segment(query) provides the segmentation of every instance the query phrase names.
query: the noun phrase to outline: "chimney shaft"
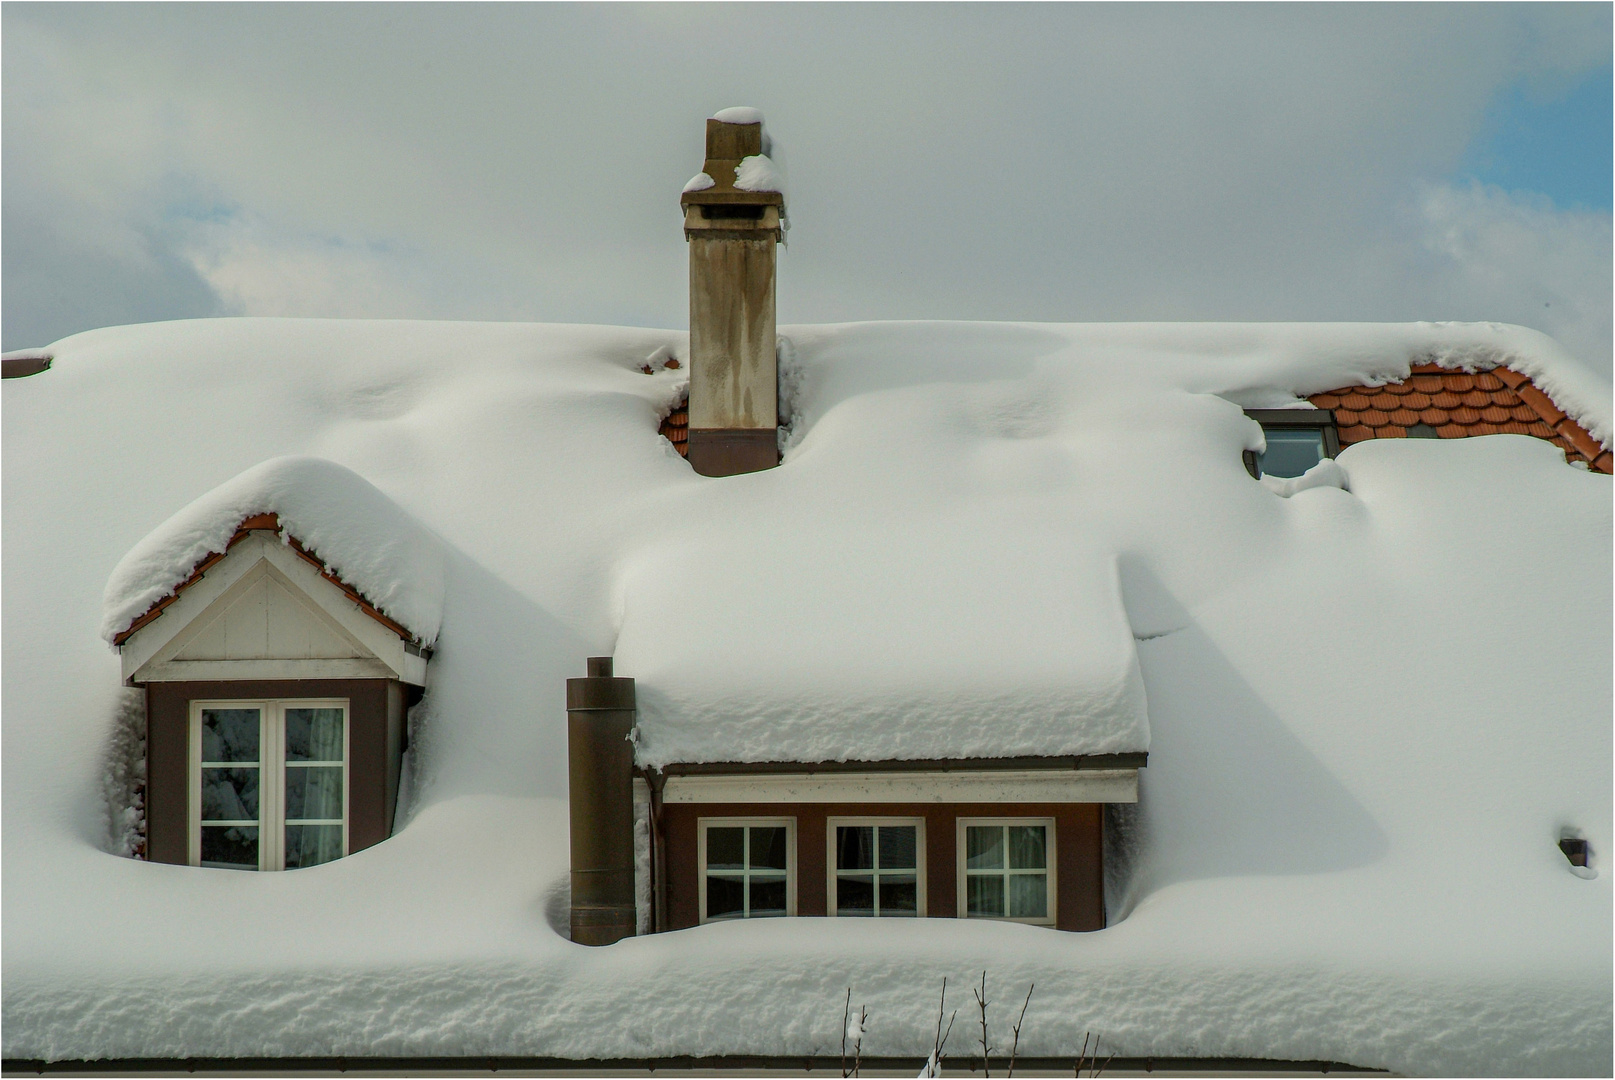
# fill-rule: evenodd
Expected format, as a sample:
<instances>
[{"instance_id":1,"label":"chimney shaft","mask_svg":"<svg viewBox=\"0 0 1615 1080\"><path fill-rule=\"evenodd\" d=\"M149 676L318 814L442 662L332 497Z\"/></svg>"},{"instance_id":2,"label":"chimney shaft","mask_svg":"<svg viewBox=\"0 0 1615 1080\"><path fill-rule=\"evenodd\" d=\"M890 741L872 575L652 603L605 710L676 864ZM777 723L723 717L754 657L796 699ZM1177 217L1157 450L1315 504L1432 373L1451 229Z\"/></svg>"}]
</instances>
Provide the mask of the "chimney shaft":
<instances>
[{"instance_id":1,"label":"chimney shaft","mask_svg":"<svg viewBox=\"0 0 1615 1080\"><path fill-rule=\"evenodd\" d=\"M784 197L780 191L751 189L769 184L773 166L765 156L761 120L742 123L708 119L704 187L693 183L681 198L690 253L690 381L688 459L697 472L711 476L757 471L778 465L775 273ZM744 161L747 188L736 187Z\"/></svg>"},{"instance_id":2,"label":"chimney shaft","mask_svg":"<svg viewBox=\"0 0 1615 1080\"><path fill-rule=\"evenodd\" d=\"M611 657L588 658L588 678L567 679L570 832L571 836L571 939L585 945L607 945L636 933L632 791L633 744L628 740L637 715L634 679L612 677Z\"/></svg>"}]
</instances>

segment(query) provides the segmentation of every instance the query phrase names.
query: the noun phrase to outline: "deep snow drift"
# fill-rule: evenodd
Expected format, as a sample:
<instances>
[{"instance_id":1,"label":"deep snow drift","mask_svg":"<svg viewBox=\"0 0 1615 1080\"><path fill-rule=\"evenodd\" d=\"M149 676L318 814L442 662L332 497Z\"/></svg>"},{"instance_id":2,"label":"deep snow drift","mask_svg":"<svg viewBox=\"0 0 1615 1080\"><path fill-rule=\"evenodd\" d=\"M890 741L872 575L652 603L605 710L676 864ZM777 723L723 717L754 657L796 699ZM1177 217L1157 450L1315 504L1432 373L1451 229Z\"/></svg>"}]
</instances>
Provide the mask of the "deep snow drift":
<instances>
[{"instance_id":1,"label":"deep snow drift","mask_svg":"<svg viewBox=\"0 0 1615 1080\"><path fill-rule=\"evenodd\" d=\"M1248 478L1239 456L1261 439L1238 407L1295 404L1297 394L1401 376L1418 360L1529 371L1601 438L1610 432L1609 383L1538 334L1506 326L877 324L784 328L794 415L782 468L741 478L698 478L655 431L685 371L639 372L646 357L684 342L664 331L532 325L223 320L99 330L58 343L51 371L4 385L4 1053L9 1057L331 1054L536 1054L566 1056L835 1052L846 986L873 1012L865 1052L925 1054L940 977L962 988L985 967L1003 1002L1037 981L1020 1052L1071 1055L1090 1029L1121 1054L1321 1058L1421 1072L1606 1073L1611 1046L1611 486L1529 437L1377 441L1346 450L1330 483L1279 494ZM441 630L426 699L413 711L411 797L389 842L320 868L262 875L146 864L111 855L104 782L124 700L117 658L98 637L103 588L140 539L228 480L282 455L310 455L350 469L442 542ZM1078 936L1010 924L789 920L710 926L588 951L550 929L567 868L563 680L603 653L641 681L646 757L996 753L1146 741L1151 755L1104 932ZM1576 878L1555 843L1569 829L1590 839L1597 877Z\"/></svg>"}]
</instances>

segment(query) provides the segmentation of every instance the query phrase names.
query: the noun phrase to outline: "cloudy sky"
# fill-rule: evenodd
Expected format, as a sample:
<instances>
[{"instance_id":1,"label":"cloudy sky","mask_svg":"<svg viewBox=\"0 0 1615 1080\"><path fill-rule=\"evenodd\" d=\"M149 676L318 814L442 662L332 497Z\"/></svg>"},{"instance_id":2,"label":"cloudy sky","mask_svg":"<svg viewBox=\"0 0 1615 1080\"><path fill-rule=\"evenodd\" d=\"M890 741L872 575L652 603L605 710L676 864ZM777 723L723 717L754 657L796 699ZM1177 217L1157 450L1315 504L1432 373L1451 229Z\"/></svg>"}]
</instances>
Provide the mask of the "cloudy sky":
<instances>
[{"instance_id":1,"label":"cloudy sky","mask_svg":"<svg viewBox=\"0 0 1615 1080\"><path fill-rule=\"evenodd\" d=\"M701 164L704 117L727 105L761 107L788 173L792 228L778 283L781 322L901 318L1080 320L1498 320L1538 327L1606 370L1611 360L1611 5L1260 6L376 5L59 6L11 2L4 5L0 336L8 350L115 323L231 314L570 321L684 327L687 298L678 191Z\"/></svg>"}]
</instances>

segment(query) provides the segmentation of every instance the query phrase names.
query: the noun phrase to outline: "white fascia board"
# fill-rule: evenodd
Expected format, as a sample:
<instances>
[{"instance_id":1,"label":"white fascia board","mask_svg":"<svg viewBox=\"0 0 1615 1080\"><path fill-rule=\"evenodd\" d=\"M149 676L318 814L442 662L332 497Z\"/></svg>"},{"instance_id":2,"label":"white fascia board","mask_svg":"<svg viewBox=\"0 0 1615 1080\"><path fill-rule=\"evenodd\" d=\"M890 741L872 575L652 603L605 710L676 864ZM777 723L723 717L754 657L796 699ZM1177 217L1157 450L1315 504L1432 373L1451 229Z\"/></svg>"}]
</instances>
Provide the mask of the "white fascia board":
<instances>
[{"instance_id":1,"label":"white fascia board","mask_svg":"<svg viewBox=\"0 0 1615 1080\"><path fill-rule=\"evenodd\" d=\"M666 803L1133 803L1139 800L1136 768L1083 770L984 770L980 771L763 774L668 776L662 797Z\"/></svg>"},{"instance_id":2,"label":"white fascia board","mask_svg":"<svg viewBox=\"0 0 1615 1080\"><path fill-rule=\"evenodd\" d=\"M121 649L125 682L174 681L143 670L151 660L167 661L160 653L177 651L183 644L183 635L209 607L246 576L261 561L267 561L312 604L332 618L351 637L378 660L385 673L366 677L395 678L409 685L425 685L425 658L406 652L404 640L365 613L347 594L325 579L293 549L267 530L255 531L233 548L151 623L130 637Z\"/></svg>"},{"instance_id":3,"label":"white fascia board","mask_svg":"<svg viewBox=\"0 0 1615 1080\"><path fill-rule=\"evenodd\" d=\"M212 660L156 661L149 663L137 673L139 682L215 681L220 680L246 681L300 679L390 679L398 677L387 665L376 659L255 659L251 660Z\"/></svg>"}]
</instances>

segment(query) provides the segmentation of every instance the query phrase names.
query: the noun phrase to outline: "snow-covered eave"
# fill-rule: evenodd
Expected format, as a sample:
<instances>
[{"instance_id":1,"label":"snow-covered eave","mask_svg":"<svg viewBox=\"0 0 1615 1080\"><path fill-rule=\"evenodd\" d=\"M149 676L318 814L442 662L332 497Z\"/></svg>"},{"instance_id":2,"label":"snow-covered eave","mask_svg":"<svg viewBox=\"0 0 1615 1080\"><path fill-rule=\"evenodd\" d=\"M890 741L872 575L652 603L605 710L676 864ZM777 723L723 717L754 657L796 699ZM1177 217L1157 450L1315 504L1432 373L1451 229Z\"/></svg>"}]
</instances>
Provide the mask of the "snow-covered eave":
<instances>
[{"instance_id":1,"label":"snow-covered eave","mask_svg":"<svg viewBox=\"0 0 1615 1080\"><path fill-rule=\"evenodd\" d=\"M1376 325L1402 339L1400 351L1360 356L1352 343L1335 347L1324 365L1305 362L1315 350L1298 341L1297 358L1303 361L1289 385L1271 385L1267 389L1294 394L1297 398L1333 391L1348 385L1375 387L1407 380L1416 366L1427 364L1472 374L1506 368L1529 379L1555 406L1607 450L1615 448L1615 409L1609 385L1600 381L1589 366L1570 354L1560 343L1543 333L1524 326L1491 322L1422 322L1403 324L1267 324L1263 327L1279 341L1295 332L1315 334L1329 325L1338 325L1344 330Z\"/></svg>"},{"instance_id":2,"label":"snow-covered eave","mask_svg":"<svg viewBox=\"0 0 1615 1080\"><path fill-rule=\"evenodd\" d=\"M125 628L112 636L111 643L119 648L136 633L154 621L189 588L194 585L233 548L256 530L272 531L302 559L311 565L322 578L346 594L363 613L395 634L421 655L429 658L432 650L420 637L398 622L390 618L366 597L362 592L333 572L295 536L282 529L278 514L261 513L243 518L221 551L211 552L194 565L190 573L165 596L156 601Z\"/></svg>"},{"instance_id":3,"label":"snow-covered eave","mask_svg":"<svg viewBox=\"0 0 1615 1080\"><path fill-rule=\"evenodd\" d=\"M639 771L646 775L689 776L747 774L821 774L880 772L939 772L1001 770L1032 770L1063 771L1101 770L1147 767L1148 751L1076 755L985 757L958 757L937 759L835 760L800 761L786 760L756 761L677 761L637 765Z\"/></svg>"}]
</instances>

